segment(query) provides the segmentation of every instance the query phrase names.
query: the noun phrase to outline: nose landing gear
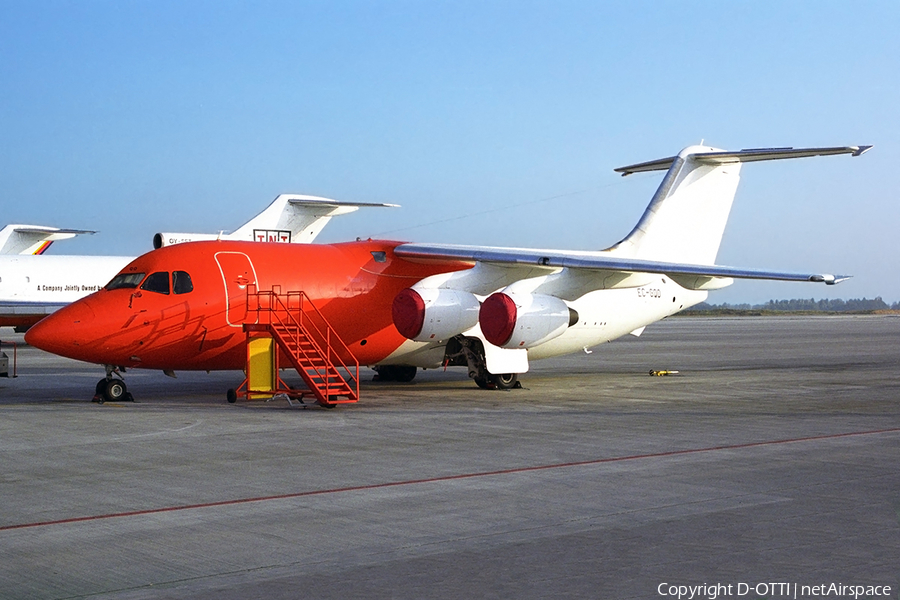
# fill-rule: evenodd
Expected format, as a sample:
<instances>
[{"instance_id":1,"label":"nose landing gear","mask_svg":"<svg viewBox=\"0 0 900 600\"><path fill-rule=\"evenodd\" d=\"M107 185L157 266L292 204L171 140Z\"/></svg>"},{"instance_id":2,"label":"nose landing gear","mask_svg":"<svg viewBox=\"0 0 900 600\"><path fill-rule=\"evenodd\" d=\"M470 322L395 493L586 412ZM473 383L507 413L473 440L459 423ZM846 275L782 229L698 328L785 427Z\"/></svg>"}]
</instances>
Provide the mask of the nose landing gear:
<instances>
[{"instance_id":1,"label":"nose landing gear","mask_svg":"<svg viewBox=\"0 0 900 600\"><path fill-rule=\"evenodd\" d=\"M104 365L107 372L107 376L98 382L95 389L95 394L92 401L102 404L106 402L129 401L134 402L133 396L127 391L127 387L120 373L119 368L111 365ZM124 372L124 367L120 371Z\"/></svg>"}]
</instances>

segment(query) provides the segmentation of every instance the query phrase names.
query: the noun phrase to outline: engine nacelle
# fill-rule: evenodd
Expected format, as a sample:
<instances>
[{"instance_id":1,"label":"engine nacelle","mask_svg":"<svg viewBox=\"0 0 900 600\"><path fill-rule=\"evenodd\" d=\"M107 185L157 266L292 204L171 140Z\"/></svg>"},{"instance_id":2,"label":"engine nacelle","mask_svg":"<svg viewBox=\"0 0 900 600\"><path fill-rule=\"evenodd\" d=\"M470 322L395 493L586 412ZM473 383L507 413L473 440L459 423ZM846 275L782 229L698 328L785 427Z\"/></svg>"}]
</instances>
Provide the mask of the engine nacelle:
<instances>
[{"instance_id":1,"label":"engine nacelle","mask_svg":"<svg viewBox=\"0 0 900 600\"><path fill-rule=\"evenodd\" d=\"M186 242L201 241L207 241L221 239L222 235L214 234L188 233L156 233L153 238L153 248L158 249L162 247Z\"/></svg>"},{"instance_id":2,"label":"engine nacelle","mask_svg":"<svg viewBox=\"0 0 900 600\"><path fill-rule=\"evenodd\" d=\"M409 288L398 293L393 302L392 309L393 322L401 334L410 339L417 341L432 341L448 339L475 326L478 321L480 303L474 295L468 292L449 289L419 289Z\"/></svg>"},{"instance_id":3,"label":"engine nacelle","mask_svg":"<svg viewBox=\"0 0 900 600\"><path fill-rule=\"evenodd\" d=\"M578 314L562 300L553 296L533 294L524 294L497 292L488 297L481 307L479 319L482 331L487 341L496 346L509 349L534 347L559 336L569 327L578 322Z\"/></svg>"}]
</instances>

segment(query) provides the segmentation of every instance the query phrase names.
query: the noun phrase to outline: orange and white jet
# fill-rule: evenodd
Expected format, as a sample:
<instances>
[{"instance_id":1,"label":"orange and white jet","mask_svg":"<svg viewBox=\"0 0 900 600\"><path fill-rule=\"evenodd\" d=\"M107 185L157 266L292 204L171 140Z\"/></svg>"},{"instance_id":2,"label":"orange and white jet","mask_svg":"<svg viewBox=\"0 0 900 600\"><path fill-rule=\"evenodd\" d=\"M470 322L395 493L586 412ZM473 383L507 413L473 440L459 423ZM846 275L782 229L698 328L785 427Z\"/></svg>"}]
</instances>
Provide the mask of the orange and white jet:
<instances>
[{"instance_id":1,"label":"orange and white jet","mask_svg":"<svg viewBox=\"0 0 900 600\"><path fill-rule=\"evenodd\" d=\"M27 225L9 225L0 231L0 326L12 326L21 332L63 306L99 290L135 257L101 256L41 255L53 241L70 238L78 234L96 232ZM363 206L392 206L396 205L344 202L315 196L284 194L278 196L266 209L232 233L207 234L197 233L157 233L152 237L155 248L196 240L240 240L262 242L311 243L332 217L352 212Z\"/></svg>"},{"instance_id":2,"label":"orange and white jet","mask_svg":"<svg viewBox=\"0 0 900 600\"><path fill-rule=\"evenodd\" d=\"M530 367L528 361L580 351L630 333L639 335L645 326L705 300L709 292L732 284L734 278L837 283L846 277L822 273L791 273L720 266L715 261L744 162L843 154L862 155L870 146L795 149L785 148L730 151L693 145L670 157L617 169L622 174L661 170L667 172L638 224L623 240L603 251L484 247L369 240L337 244L281 245L219 240L165 247L132 260L105 288L56 312L26 333L26 342L53 353L107 366L107 377L96 388L110 400L126 393L119 379L105 392L113 374L126 368L173 370L237 370L247 365L247 329L258 317L248 313L248 290L300 291L330 324L360 364L376 367L384 378L411 379L417 368L462 365L481 387L508 388Z\"/></svg>"}]
</instances>

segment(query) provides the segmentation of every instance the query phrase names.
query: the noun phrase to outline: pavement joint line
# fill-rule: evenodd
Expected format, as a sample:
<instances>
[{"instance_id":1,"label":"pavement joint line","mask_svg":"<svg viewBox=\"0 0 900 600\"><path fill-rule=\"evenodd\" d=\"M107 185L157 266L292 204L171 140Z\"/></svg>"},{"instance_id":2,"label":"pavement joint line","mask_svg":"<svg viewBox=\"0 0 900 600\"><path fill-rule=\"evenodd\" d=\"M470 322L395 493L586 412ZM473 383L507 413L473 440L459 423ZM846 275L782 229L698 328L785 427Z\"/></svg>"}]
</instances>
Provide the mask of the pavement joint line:
<instances>
[{"instance_id":1,"label":"pavement joint line","mask_svg":"<svg viewBox=\"0 0 900 600\"><path fill-rule=\"evenodd\" d=\"M786 444L900 432L899 427L886 429L828 434L804 437L697 448L624 456L530 466L496 470L372 484L274 495L235 499L98 515L93 515L56 520L0 526L0 532L16 530L112 519L227 506L359 491L477 478L592 465L644 459L667 457Z\"/></svg>"}]
</instances>

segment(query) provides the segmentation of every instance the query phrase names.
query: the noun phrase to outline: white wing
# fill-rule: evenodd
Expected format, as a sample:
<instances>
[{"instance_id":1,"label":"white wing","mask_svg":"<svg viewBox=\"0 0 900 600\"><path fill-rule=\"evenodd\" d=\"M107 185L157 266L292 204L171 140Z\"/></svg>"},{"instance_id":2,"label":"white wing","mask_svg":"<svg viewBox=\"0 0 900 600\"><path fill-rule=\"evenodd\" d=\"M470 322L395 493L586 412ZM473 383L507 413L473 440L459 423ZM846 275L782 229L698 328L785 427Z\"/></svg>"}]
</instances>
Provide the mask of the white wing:
<instances>
[{"instance_id":1,"label":"white wing","mask_svg":"<svg viewBox=\"0 0 900 600\"><path fill-rule=\"evenodd\" d=\"M641 278L631 277L637 274L666 275L687 289L714 289L728 285L730 278L808 282L819 282L832 285L845 280L850 276L821 273L798 273L741 268L727 266L674 263L619 257L607 251L595 252L433 244L411 243L398 246L394 254L410 260L459 260L485 263L493 266L527 267L545 269L550 273L555 271L572 270L584 271L584 275L595 280L594 284L585 286L581 277L578 291L582 294L588 291L641 286ZM562 297L572 296L563 290L558 290Z\"/></svg>"}]
</instances>

